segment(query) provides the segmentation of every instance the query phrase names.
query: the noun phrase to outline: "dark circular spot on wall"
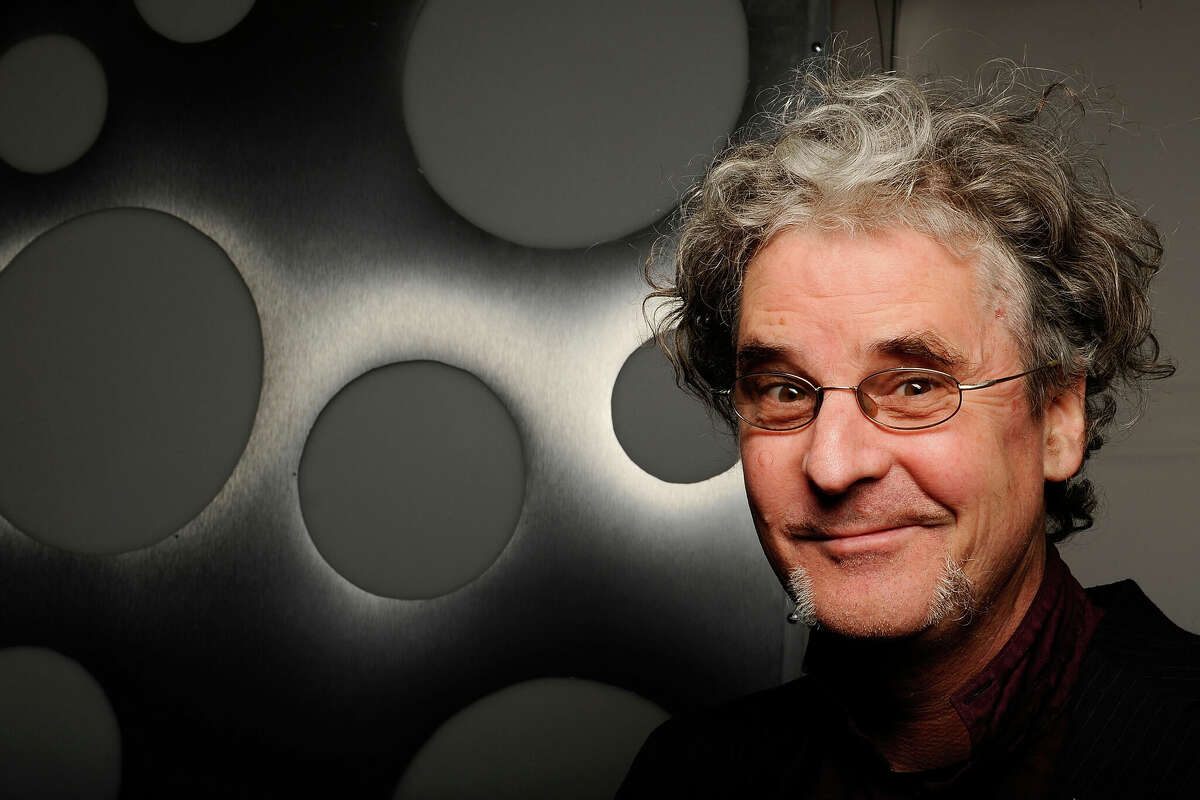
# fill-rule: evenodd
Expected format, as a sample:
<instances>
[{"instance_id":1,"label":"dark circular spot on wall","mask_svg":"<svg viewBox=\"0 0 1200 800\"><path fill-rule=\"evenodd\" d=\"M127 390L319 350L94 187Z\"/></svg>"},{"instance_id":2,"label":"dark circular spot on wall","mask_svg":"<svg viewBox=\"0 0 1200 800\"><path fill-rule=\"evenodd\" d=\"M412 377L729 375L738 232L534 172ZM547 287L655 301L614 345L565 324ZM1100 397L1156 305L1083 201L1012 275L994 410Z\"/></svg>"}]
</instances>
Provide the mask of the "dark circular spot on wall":
<instances>
[{"instance_id":1,"label":"dark circular spot on wall","mask_svg":"<svg viewBox=\"0 0 1200 800\"><path fill-rule=\"evenodd\" d=\"M119 725L105 693L95 679L80 665L52 650L31 647L14 647L0 650L0 758L0 796L7 798L77 798L81 800L110 800L118 795L121 769L121 741Z\"/></svg>"},{"instance_id":2,"label":"dark circular spot on wall","mask_svg":"<svg viewBox=\"0 0 1200 800\"><path fill-rule=\"evenodd\" d=\"M74 162L92 146L100 132L106 116L108 100L107 82L103 68L91 51L76 39L60 35L42 35L25 40L13 46L0 57L0 157L16 169L31 173L45 173L60 169Z\"/></svg>"},{"instance_id":3,"label":"dark circular spot on wall","mask_svg":"<svg viewBox=\"0 0 1200 800\"><path fill-rule=\"evenodd\" d=\"M479 576L493 563L512 536L524 499L524 461L515 423L497 396L474 375L432 360L392 364L367 373L344 387L320 414L307 440L299 471L300 500L309 534L321 555L341 575L367 592L394 598L427 598L449 593Z\"/></svg>"},{"instance_id":4,"label":"dark circular spot on wall","mask_svg":"<svg viewBox=\"0 0 1200 800\"><path fill-rule=\"evenodd\" d=\"M237 270L217 243L176 217L146 209L110 209L72 219L31 242L0 274L0 459L0 512L34 539L68 550L87 553L116 553L141 548L165 538L201 511L223 486L245 448L257 407L262 375L262 340L256 308Z\"/></svg>"},{"instance_id":5,"label":"dark circular spot on wall","mask_svg":"<svg viewBox=\"0 0 1200 800\"><path fill-rule=\"evenodd\" d=\"M746 18L737 0L612 0L602 3L565 3L558 0L512 0L498 4L471 0L427 0L408 44L403 73L404 118L414 152L429 183L448 205L480 228L516 243L538 247L582 247L620 237L649 225L673 208L680 190L712 158L714 147L735 126L747 87L748 49Z\"/></svg>"},{"instance_id":6,"label":"dark circular spot on wall","mask_svg":"<svg viewBox=\"0 0 1200 800\"><path fill-rule=\"evenodd\" d=\"M724 472L736 463L738 456L736 440L720 420L710 417L700 402L687 394L676 385L672 366L663 353L650 341L631 353L623 366L614 384L611 403L614 431L624 450L635 463L651 475L672 483L694 483Z\"/></svg>"},{"instance_id":7,"label":"dark circular spot on wall","mask_svg":"<svg viewBox=\"0 0 1200 800\"><path fill-rule=\"evenodd\" d=\"M663 709L636 694L605 684L579 679L538 679L511 686L479 700L443 723L415 756L394 794L395 800L424 800L428 798L551 800L598 800L612 798L646 736L669 716Z\"/></svg>"}]
</instances>

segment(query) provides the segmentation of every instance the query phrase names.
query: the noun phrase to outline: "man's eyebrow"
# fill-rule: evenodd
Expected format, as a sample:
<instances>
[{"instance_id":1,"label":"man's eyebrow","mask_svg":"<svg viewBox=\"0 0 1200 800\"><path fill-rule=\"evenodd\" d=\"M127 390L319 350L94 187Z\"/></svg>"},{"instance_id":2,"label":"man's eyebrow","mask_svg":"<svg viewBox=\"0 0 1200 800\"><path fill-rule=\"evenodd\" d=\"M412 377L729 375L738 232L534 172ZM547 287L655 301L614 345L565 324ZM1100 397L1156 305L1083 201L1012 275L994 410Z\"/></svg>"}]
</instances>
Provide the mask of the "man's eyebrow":
<instances>
[{"instance_id":1,"label":"man's eyebrow","mask_svg":"<svg viewBox=\"0 0 1200 800\"><path fill-rule=\"evenodd\" d=\"M788 362L791 351L787 348L758 341L751 341L738 346L736 358L736 367L739 374L750 371L764 364L772 362Z\"/></svg>"},{"instance_id":2,"label":"man's eyebrow","mask_svg":"<svg viewBox=\"0 0 1200 800\"><path fill-rule=\"evenodd\" d=\"M946 370L968 366L970 360L965 354L931 331L921 331L887 338L875 342L867 349L872 356L883 356L911 362L916 366L922 363L935 365ZM736 367L740 375L770 363L794 363L795 352L790 348L751 339L738 347L736 358Z\"/></svg>"},{"instance_id":3,"label":"man's eyebrow","mask_svg":"<svg viewBox=\"0 0 1200 800\"><path fill-rule=\"evenodd\" d=\"M966 366L970 360L965 354L931 331L923 331L898 336L877 341L870 346L869 351L873 356L886 356L902 359L909 359L935 364L946 370Z\"/></svg>"}]
</instances>

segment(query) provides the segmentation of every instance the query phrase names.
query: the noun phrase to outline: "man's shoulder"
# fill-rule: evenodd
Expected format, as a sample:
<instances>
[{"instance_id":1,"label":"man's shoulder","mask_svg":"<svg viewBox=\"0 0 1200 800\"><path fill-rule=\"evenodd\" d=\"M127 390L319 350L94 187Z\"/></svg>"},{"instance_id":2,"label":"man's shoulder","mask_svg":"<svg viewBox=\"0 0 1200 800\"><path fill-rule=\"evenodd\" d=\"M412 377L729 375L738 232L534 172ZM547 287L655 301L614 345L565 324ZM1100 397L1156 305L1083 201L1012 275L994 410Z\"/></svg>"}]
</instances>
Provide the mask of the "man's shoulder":
<instances>
[{"instance_id":1,"label":"man's shoulder","mask_svg":"<svg viewBox=\"0 0 1200 800\"><path fill-rule=\"evenodd\" d=\"M1072 732L1064 761L1073 775L1070 783L1081 790L1079 795L1119 796L1127 790L1149 797L1189 796L1189 785L1199 778L1195 754L1200 751L1200 637L1177 626L1151 602L1134 581L1128 580L1088 589L1088 597L1104 612L1083 661L1072 711Z\"/></svg>"},{"instance_id":2,"label":"man's shoulder","mask_svg":"<svg viewBox=\"0 0 1200 800\"><path fill-rule=\"evenodd\" d=\"M1147 686L1164 693L1176 693L1182 697L1200 697L1200 637L1176 625L1151 601L1133 580L1124 580L1119 582L1086 589L1090 601L1103 612L1085 660L1085 673L1103 663L1125 673L1125 680L1136 678L1144 681Z\"/></svg>"},{"instance_id":3,"label":"man's shoulder","mask_svg":"<svg viewBox=\"0 0 1200 800\"><path fill-rule=\"evenodd\" d=\"M803 753L805 733L809 728L814 707L821 699L811 680L804 678L745 696L721 705L678 715L664 723L649 736L629 773L618 798L675 796L685 791L695 797L745 796L766 797Z\"/></svg>"}]
</instances>

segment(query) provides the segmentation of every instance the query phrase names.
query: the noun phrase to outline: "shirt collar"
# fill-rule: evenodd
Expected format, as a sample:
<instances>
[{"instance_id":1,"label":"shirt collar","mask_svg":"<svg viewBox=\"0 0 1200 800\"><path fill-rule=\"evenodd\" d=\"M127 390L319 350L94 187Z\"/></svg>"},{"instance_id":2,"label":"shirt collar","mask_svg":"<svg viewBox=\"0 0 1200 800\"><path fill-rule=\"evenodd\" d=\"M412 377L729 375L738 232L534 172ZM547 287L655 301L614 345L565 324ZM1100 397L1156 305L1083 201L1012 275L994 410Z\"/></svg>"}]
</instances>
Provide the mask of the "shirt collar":
<instances>
[{"instance_id":1,"label":"shirt collar","mask_svg":"<svg viewBox=\"0 0 1200 800\"><path fill-rule=\"evenodd\" d=\"M971 751L967 761L941 771L956 774L976 763L1018 748L1027 738L1045 730L1066 707L1078 677L1081 660L1101 615L1086 595L1053 545L1049 545L1041 584L1024 617L1008 641L984 669L963 684L949 699L970 735ZM826 667L820 645L821 633L816 631L805 658L805 671L818 680ZM860 741L886 765L865 736L859 732L840 702L833 697L827 699L842 710L849 734ZM918 776L933 773L913 773Z\"/></svg>"},{"instance_id":2,"label":"shirt collar","mask_svg":"<svg viewBox=\"0 0 1200 800\"><path fill-rule=\"evenodd\" d=\"M1002 649L981 672L963 685L951 698L951 702L970 734L973 757L993 748L1013 750L1032 732L1064 710L1076 681L1084 653L1099 620L1100 612L1090 601L1053 545L1047 548L1046 564L1041 585L1019 626Z\"/></svg>"}]
</instances>

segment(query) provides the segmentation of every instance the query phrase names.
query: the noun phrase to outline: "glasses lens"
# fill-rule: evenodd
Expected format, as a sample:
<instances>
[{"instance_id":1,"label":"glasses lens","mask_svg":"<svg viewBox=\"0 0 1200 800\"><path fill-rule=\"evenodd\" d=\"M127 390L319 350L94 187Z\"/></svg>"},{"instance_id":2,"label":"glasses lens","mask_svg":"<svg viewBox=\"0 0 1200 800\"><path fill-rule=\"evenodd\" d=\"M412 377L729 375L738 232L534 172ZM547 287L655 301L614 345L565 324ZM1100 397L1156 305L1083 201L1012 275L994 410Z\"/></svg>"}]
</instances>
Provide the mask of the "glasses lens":
<instances>
[{"instance_id":1,"label":"glasses lens","mask_svg":"<svg viewBox=\"0 0 1200 800\"><path fill-rule=\"evenodd\" d=\"M900 429L917 429L932 426L947 420L957 412L961 402L961 393L955 378L937 371L901 369L883 371L869 376L861 382L858 390L860 405L871 418L884 425Z\"/></svg>"},{"instance_id":2,"label":"glasses lens","mask_svg":"<svg viewBox=\"0 0 1200 800\"><path fill-rule=\"evenodd\" d=\"M777 373L763 373L744 376L736 381L733 388L733 401L739 416L751 425L771 430L788 430L802 426L812 419L815 410L817 394L814 386L794 376Z\"/></svg>"}]
</instances>

